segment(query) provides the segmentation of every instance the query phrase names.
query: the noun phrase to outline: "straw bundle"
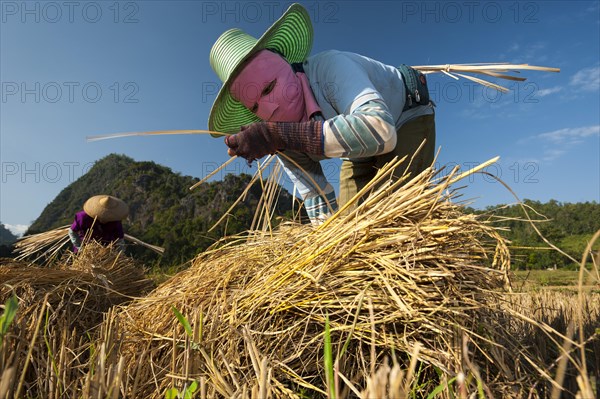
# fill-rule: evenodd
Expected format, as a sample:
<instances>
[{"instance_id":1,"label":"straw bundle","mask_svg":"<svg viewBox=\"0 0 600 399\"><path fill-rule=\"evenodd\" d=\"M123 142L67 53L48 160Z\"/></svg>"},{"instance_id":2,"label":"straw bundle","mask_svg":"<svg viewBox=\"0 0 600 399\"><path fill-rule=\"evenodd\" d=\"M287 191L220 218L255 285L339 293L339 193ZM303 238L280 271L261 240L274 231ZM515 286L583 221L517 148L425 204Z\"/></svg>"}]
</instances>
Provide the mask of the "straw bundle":
<instances>
[{"instance_id":1,"label":"straw bundle","mask_svg":"<svg viewBox=\"0 0 600 399\"><path fill-rule=\"evenodd\" d=\"M559 68L536 66L525 64L495 63L475 63L471 64L448 64L442 65L412 66L416 69L425 74L436 73L442 73L456 80L463 78L490 88L503 92L508 92L509 89L489 81L467 74L476 74L485 76L487 78L496 78L513 81L525 81L526 78L507 74L510 73L520 73L520 70L531 70L547 72L560 72Z\"/></svg>"},{"instance_id":2,"label":"straw bundle","mask_svg":"<svg viewBox=\"0 0 600 399\"><path fill-rule=\"evenodd\" d=\"M45 259L48 263L56 260L59 255L61 249L65 247L70 240L68 234L68 230L69 226L63 226L49 231L20 238L14 245L14 251L18 254L15 259L22 260L35 256L32 262L35 262L41 259Z\"/></svg>"},{"instance_id":3,"label":"straw bundle","mask_svg":"<svg viewBox=\"0 0 600 399\"><path fill-rule=\"evenodd\" d=\"M68 234L69 224L44 232L20 238L14 245L14 251L18 254L14 259L23 260L33 258L32 263L42 259L46 265L56 261L61 252L70 241ZM164 253L164 248L149 244L130 235L124 233L124 239L134 244L143 246L161 255Z\"/></svg>"},{"instance_id":4,"label":"straw bundle","mask_svg":"<svg viewBox=\"0 0 600 399\"><path fill-rule=\"evenodd\" d=\"M325 367L322 358L330 340L337 387L344 385L357 394L365 385L364 378L393 351L403 360L419 346L418 359L454 375L475 360L469 350L492 360L487 381L497 378L495 384L512 384L519 373L506 359L514 358L514 354L495 344L505 329L493 314L498 303L498 289L505 285L509 256L505 243L491 226L461 211L461 206L450 201L457 193L448 186L469 174L457 176L457 170L438 180L431 168L409 181L387 181L387 175L397 164L390 164L357 198L372 190L370 195L355 211L338 213L317 229L306 226L286 225L268 235L227 240L196 258L191 266L160 286L148 296L133 302L121 310L122 329L126 340L121 349L128 357L128 364L136 365L136 380L145 385L140 390L145 397L161 397L167 387L201 381L208 394L226 397L244 396L244 392L263 392L267 385L274 397L293 397L302 389L324 394Z\"/></svg>"}]
</instances>

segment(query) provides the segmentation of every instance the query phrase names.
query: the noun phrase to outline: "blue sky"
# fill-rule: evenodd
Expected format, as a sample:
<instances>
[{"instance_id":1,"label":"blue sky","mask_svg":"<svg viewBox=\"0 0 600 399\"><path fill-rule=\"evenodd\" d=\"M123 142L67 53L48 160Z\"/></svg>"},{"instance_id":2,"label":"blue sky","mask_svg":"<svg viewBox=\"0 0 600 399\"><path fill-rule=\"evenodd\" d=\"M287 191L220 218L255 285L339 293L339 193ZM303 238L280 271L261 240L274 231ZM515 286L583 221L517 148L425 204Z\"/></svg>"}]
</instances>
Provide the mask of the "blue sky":
<instances>
[{"instance_id":1,"label":"blue sky","mask_svg":"<svg viewBox=\"0 0 600 399\"><path fill-rule=\"evenodd\" d=\"M1 6L0 57L0 162L1 166L0 221L16 231L32 222L62 189L86 172L94 161L111 153L125 154L136 160L157 162L185 175L201 177L228 159L223 141L205 136L132 137L87 143L86 136L121 132L172 129L206 129L208 114L220 83L208 64L208 53L218 35L235 26L257 37L280 16L291 2L185 1L0 1ZM391 64L425 65L455 63L496 62L526 63L561 68L561 73L525 72L526 83L504 82L512 91L504 94L441 75L430 76L431 95L437 104L437 145L440 149L438 164L468 168L499 155L501 160L486 171L499 177L520 197L543 201L554 199L563 202L600 201L600 2L565 1L429 1L303 1L313 20L315 33L314 53L329 49L352 51ZM516 201L504 186L481 174L465 181L464 198L473 198L475 208ZM328 161L325 168L334 186L337 182L338 161ZM223 173L254 172L242 162L235 161Z\"/></svg>"}]
</instances>

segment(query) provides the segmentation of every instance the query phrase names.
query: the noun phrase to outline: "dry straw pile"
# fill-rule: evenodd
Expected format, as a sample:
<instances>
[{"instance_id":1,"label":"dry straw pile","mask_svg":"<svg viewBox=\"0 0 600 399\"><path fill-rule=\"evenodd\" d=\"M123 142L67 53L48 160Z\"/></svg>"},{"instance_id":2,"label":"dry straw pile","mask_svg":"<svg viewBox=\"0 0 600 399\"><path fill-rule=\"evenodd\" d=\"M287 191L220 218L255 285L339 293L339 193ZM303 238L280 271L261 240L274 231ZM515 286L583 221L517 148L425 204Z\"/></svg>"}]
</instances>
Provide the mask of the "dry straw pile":
<instances>
[{"instance_id":1,"label":"dry straw pile","mask_svg":"<svg viewBox=\"0 0 600 399\"><path fill-rule=\"evenodd\" d=\"M507 393L513 386L527 383L521 362L514 363L516 343L506 336L505 318L500 316L500 289L506 286L509 255L506 244L493 227L462 211L461 206L450 200L457 194L450 186L475 170L459 176L456 169L443 176L430 169L410 180L391 181L388 177L393 163L358 197L370 191L368 198L354 210L343 210L318 228L288 224L273 232L224 241L195 259L191 267L170 279L146 297L135 301L119 311L125 340L122 350L131 366L136 368L136 379L141 382L139 395L160 398L169 386L183 387L198 380L208 396L243 397L254 391L254 397L296 397L301 390L325 395L326 386L360 397L367 387L366 377L384 363L384 357L392 355L407 368L412 357L423 362L422 374L435 375L434 369L451 376L463 372L472 376L485 372L486 390ZM486 359L487 370L480 370L474 363ZM423 385L423 393L435 387Z\"/></svg>"}]
</instances>

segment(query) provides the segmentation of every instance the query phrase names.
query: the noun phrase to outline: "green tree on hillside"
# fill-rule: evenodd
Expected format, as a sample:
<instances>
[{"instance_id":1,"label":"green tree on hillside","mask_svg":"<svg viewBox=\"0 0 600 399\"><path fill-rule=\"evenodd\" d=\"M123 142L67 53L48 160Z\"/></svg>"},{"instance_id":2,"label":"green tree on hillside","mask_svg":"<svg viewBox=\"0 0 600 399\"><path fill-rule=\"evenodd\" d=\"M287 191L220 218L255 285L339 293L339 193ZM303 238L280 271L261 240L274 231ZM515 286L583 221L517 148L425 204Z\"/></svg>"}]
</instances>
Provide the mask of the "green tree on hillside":
<instances>
[{"instance_id":1,"label":"green tree on hillside","mask_svg":"<svg viewBox=\"0 0 600 399\"><path fill-rule=\"evenodd\" d=\"M10 257L12 254L12 244L17 240L17 236L16 236L1 223L0 224L0 257Z\"/></svg>"},{"instance_id":2,"label":"green tree on hillside","mask_svg":"<svg viewBox=\"0 0 600 399\"><path fill-rule=\"evenodd\" d=\"M594 201L581 203L562 203L554 200L544 203L538 201L524 200L523 204L527 206L528 212L543 237L575 259L579 261L588 242L596 231L600 230L600 204ZM470 209L471 212L487 215L494 220L500 220L494 223L508 229L501 233L510 241L513 248L514 266L521 269L542 269L555 267L574 267L573 262L567 257L554 250L549 250L547 245L527 219L521 205L514 205L508 206L502 205L487 208L481 211ZM595 250L600 249L600 243L596 243ZM532 248L547 248L545 249L530 249Z\"/></svg>"},{"instance_id":3,"label":"green tree on hillside","mask_svg":"<svg viewBox=\"0 0 600 399\"><path fill-rule=\"evenodd\" d=\"M6 245L6 246L10 245L15 242L17 238L11 231L6 228L4 224L0 223L0 245Z\"/></svg>"}]
</instances>

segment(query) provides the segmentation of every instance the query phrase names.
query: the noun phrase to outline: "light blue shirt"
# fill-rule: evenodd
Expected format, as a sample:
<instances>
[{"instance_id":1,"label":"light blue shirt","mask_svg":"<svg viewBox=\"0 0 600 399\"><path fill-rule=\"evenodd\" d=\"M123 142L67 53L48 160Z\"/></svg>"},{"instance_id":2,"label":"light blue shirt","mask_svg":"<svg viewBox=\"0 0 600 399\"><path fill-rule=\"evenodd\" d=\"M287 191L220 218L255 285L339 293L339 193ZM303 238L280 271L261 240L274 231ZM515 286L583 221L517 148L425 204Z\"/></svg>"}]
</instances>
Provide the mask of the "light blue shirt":
<instances>
[{"instance_id":1,"label":"light blue shirt","mask_svg":"<svg viewBox=\"0 0 600 399\"><path fill-rule=\"evenodd\" d=\"M304 62L303 67L309 81L317 102L321 108L324 119L329 119L341 114L347 115L352 113L357 107L373 100L381 100L387 107L393 120L396 129L400 128L405 122L416 117L433 113L433 105L415 107L403 113L406 97L406 92L400 71L394 67L355 53L332 50L328 50L310 57Z\"/></svg>"},{"instance_id":2,"label":"light blue shirt","mask_svg":"<svg viewBox=\"0 0 600 399\"><path fill-rule=\"evenodd\" d=\"M338 157L356 159L384 154L394 149L396 144L396 131L406 122L416 117L434 113L432 104L416 107L403 112L406 95L401 73L397 68L357 54L333 50L329 50L310 57L304 62L303 66L316 100L320 107L325 121L323 127L325 157L318 157L287 151L286 155L294 160L295 164L283 157L279 158L287 173L302 197L309 217L314 224L318 224L338 209L334 190L325 177L319 161L328 157Z\"/></svg>"}]
</instances>

